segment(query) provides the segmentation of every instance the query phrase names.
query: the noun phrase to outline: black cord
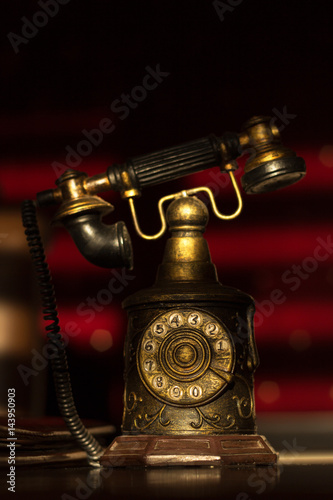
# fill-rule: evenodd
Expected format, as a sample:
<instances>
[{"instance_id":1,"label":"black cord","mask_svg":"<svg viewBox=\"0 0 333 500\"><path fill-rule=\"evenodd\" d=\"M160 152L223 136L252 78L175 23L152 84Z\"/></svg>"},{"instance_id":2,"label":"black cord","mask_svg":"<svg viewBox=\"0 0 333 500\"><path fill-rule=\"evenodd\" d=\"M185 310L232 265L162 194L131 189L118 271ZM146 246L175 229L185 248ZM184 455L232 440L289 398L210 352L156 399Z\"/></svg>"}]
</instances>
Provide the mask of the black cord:
<instances>
[{"instance_id":1,"label":"black cord","mask_svg":"<svg viewBox=\"0 0 333 500\"><path fill-rule=\"evenodd\" d=\"M47 332L48 343L54 351L54 356L50 359L52 368L55 387L59 410L68 428L78 443L86 452L92 466L105 451L83 424L77 413L73 397L65 347L60 331L59 321L52 278L46 260L37 220L35 203L30 200L25 200L21 205L23 226L25 227L25 233L36 272L42 300L43 317L46 322L51 322L51 324L47 324L45 328Z\"/></svg>"}]
</instances>

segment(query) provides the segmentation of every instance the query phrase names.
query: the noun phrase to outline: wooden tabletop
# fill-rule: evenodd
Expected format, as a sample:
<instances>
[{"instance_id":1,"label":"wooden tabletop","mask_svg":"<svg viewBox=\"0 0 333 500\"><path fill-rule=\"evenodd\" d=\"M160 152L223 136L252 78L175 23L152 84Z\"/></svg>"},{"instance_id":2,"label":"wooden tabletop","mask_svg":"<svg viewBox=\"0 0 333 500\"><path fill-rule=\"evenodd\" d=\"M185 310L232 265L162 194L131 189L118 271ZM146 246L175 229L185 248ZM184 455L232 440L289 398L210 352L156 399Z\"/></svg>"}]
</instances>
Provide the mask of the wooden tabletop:
<instances>
[{"instance_id":1,"label":"wooden tabletop","mask_svg":"<svg viewBox=\"0 0 333 500\"><path fill-rule=\"evenodd\" d=\"M1 480L1 498L15 498L20 500L29 498L48 500L59 499L63 500L84 499L173 499L223 499L248 500L257 498L284 499L331 499L333 495L333 473L332 464L324 465L286 465L278 467L268 467L241 469L233 469L194 467L135 469L92 469L87 467L73 468L40 468L34 467L18 469L16 477L16 489L14 497L7 489L3 474Z\"/></svg>"}]
</instances>

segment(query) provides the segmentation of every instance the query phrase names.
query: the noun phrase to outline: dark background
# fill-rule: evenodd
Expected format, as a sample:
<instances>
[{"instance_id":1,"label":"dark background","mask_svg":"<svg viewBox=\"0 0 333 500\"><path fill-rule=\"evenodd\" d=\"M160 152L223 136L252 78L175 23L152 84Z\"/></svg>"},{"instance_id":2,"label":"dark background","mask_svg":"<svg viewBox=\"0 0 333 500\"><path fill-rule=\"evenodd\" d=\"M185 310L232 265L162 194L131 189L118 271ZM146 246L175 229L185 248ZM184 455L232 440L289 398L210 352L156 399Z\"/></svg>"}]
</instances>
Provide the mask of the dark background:
<instances>
[{"instance_id":1,"label":"dark background","mask_svg":"<svg viewBox=\"0 0 333 500\"><path fill-rule=\"evenodd\" d=\"M220 135L227 130L240 131L242 123L252 116L261 114L275 116L286 144L307 160L308 174L302 182L283 191L253 197L244 195L245 208L242 215L233 223L218 222L212 217L207 233L213 260L217 265L222 282L252 294L261 305L275 289L281 289L287 300L264 317L258 316L257 340L261 358L257 387L269 388L266 400L263 388L257 395L258 411L333 410L331 352L333 267L331 254L304 278L296 292L280 279L283 273L312 255L320 237L326 241L332 231L332 218L333 152L331 95L332 89L332 16L329 2L243 1L222 4L208 1L71 1L59 7L59 12L14 50L8 34L22 35L22 27L42 10L41 3L33 1L2 1L0 122L2 163L0 182L4 210L17 207L24 197L34 198L37 191L53 187L57 177L53 162L65 164L66 146L74 149L85 138L82 131L96 129L103 118L110 118L116 127L77 167L91 175L104 171L111 163L213 133ZM86 263L62 229L53 229L48 249L63 325L72 320L79 325L83 335L74 338L69 347L73 370L73 381L81 412L87 416L99 416L119 421L121 412L121 352L126 326L120 303L129 294L153 282L166 240L147 244L135 236L127 208L115 193L105 197L117 207L110 221L125 220L132 235L135 253L134 281L89 323L76 313L78 306L107 286L111 275ZM142 225L147 232L153 232L158 223L154 208L159 197L182 188L212 182L209 171L146 191L138 204ZM147 66L153 67L170 74L124 119L110 110L110 104L142 83ZM96 329L104 329L112 335L114 345L101 354L93 349L89 340ZM233 192L215 185L218 205L225 211L234 209ZM51 386L47 398L47 411L55 411ZM48 221L53 211L44 211Z\"/></svg>"},{"instance_id":2,"label":"dark background","mask_svg":"<svg viewBox=\"0 0 333 500\"><path fill-rule=\"evenodd\" d=\"M114 99L141 83L147 65L154 67L158 64L171 75L122 123L117 123L117 130L99 149L98 153L130 155L204 135L212 131L239 130L240 124L253 115L272 114L273 107L281 111L285 107L298 118L288 132L289 140L321 141L330 140L331 116L329 101L332 84L331 56L332 52L331 16L328 2L274 2L240 0L223 12L222 3L198 1L140 2L77 1L71 0L65 5L59 5L59 12L24 43L18 42L16 55L7 33L22 36L23 16L31 22L41 7L34 1L3 2L2 25L2 89L1 102L3 118L9 120L8 127L2 121L2 131L6 137L3 146L3 153L25 156L29 152L53 158L66 144L70 133L79 136L81 129L95 125L99 117L110 116L110 105ZM21 119L21 139L7 137L18 133L14 118ZM39 140L42 128L44 141ZM60 120L64 115L71 118Z\"/></svg>"}]
</instances>

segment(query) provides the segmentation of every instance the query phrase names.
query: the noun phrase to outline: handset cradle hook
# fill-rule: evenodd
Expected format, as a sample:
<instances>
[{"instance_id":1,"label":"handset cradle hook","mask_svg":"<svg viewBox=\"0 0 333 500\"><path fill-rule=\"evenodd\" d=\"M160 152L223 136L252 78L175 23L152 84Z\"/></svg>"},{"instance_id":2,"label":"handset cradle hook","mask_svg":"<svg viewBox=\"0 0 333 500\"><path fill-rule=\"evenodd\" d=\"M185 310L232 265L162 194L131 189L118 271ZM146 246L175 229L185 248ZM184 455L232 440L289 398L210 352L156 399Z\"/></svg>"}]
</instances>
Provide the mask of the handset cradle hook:
<instances>
[{"instance_id":1,"label":"handset cradle hook","mask_svg":"<svg viewBox=\"0 0 333 500\"><path fill-rule=\"evenodd\" d=\"M135 229L138 235L144 239L149 240L155 240L161 237L165 233L167 226L163 205L167 201L172 200L181 196L190 196L200 192L207 192L214 213L219 219L226 220L230 220L236 218L240 213L242 209L242 199L241 194L232 170L230 169L226 169L229 175L237 197L238 206L234 213L227 215L222 214L217 207L214 196L210 188L203 186L182 191L162 197L158 203L158 210L161 222L161 229L156 234L148 235L142 232L138 220L133 197L128 198L128 200L132 216Z\"/></svg>"}]
</instances>

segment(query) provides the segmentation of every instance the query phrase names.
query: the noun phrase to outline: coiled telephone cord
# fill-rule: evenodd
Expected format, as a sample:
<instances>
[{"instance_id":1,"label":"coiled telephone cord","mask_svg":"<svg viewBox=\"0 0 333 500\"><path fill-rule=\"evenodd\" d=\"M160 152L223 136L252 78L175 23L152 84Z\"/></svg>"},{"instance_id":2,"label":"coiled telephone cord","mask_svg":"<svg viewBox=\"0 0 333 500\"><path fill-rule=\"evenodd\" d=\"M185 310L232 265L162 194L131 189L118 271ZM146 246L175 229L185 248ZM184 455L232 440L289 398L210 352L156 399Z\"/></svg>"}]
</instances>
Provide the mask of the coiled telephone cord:
<instances>
[{"instance_id":1,"label":"coiled telephone cord","mask_svg":"<svg viewBox=\"0 0 333 500\"><path fill-rule=\"evenodd\" d=\"M50 358L51 363L56 394L59 410L69 430L80 446L87 453L89 463L94 466L99 466L97 461L104 451L102 447L83 424L77 412L73 397L66 352L63 340L60 331L59 321L54 289L51 276L46 259L37 220L35 202L26 199L21 205L23 226L25 227L25 233L33 263L36 271L42 302L42 309L44 321L52 323L46 325L45 329L47 333L48 343L54 351L54 355Z\"/></svg>"}]
</instances>

